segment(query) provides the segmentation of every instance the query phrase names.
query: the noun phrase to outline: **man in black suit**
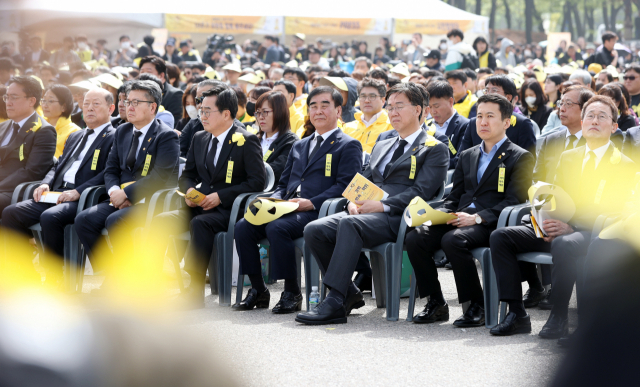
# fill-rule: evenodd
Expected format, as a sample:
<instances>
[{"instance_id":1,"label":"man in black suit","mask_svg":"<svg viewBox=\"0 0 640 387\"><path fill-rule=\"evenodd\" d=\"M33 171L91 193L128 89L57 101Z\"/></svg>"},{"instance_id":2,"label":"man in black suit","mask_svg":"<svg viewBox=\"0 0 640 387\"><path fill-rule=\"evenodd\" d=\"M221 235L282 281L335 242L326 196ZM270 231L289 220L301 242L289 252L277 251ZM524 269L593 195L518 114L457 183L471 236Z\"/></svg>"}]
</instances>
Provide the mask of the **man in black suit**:
<instances>
[{"instance_id":1,"label":"man in black suit","mask_svg":"<svg viewBox=\"0 0 640 387\"><path fill-rule=\"evenodd\" d=\"M309 246L323 274L323 284L331 289L326 299L315 309L297 316L296 321L310 325L337 323L346 323L348 315L352 309L364 306L363 295L351 280L363 247L373 247L383 243L395 241L405 208L416 195L428 200L435 196L445 180L449 162L449 151L445 145L423 131L420 127L425 111L422 91L414 83L401 83L390 89L386 96L390 122L400 136L376 144L372 152L370 164L362 175L390 195L381 201L365 200L348 204L347 211L314 221L305 227L305 241Z\"/></svg>"},{"instance_id":2,"label":"man in black suit","mask_svg":"<svg viewBox=\"0 0 640 387\"><path fill-rule=\"evenodd\" d=\"M179 188L187 194L196 189L206 197L197 204L185 198L188 208L161 214L155 218L151 234L161 241L168 230L184 232L181 225L188 226L191 234L190 248L185 258L185 270L191 275L191 284L182 297L183 308L193 309L204 307L204 298L205 276L214 247L213 242L216 233L227 230L229 224L232 205L236 197L242 193L263 191L265 184L265 169L262 159L262 153L258 138L234 122L238 106L236 94L233 89L217 86L205 92L199 113L204 129L195 135L188 153L185 168L179 180Z\"/></svg>"},{"instance_id":3,"label":"man in black suit","mask_svg":"<svg viewBox=\"0 0 640 387\"><path fill-rule=\"evenodd\" d=\"M510 335L516 333L527 333L531 331L530 319L523 306L521 284L516 254L534 251L550 252L553 258L552 273L553 293L550 300L553 305L550 316L538 336L548 339L556 339L568 334L568 306L576 279L579 274L590 243L593 226L599 214L621 213L624 204L631 195L637 166L612 145L610 138L617 128L617 107L609 97L595 96L584 105L582 112L582 133L586 140L586 145L566 151L561 155L554 183L563 189L572 199L576 208L575 214L567 223L553 219L545 219L541 226L548 236L539 239L530 224L497 230L491 237L492 260L497 281L500 300L508 302L510 311L505 320L490 331L495 335Z\"/></svg>"},{"instance_id":4,"label":"man in black suit","mask_svg":"<svg viewBox=\"0 0 640 387\"><path fill-rule=\"evenodd\" d=\"M56 132L53 126L49 125L45 119L37 114L35 110L39 107L42 94L42 88L39 82L33 77L11 77L6 94L2 97L6 104L7 115L9 119L0 125L0 212L10 204L13 192L18 185L25 182L40 180L45 177L52 165L56 146Z\"/></svg>"},{"instance_id":5,"label":"man in black suit","mask_svg":"<svg viewBox=\"0 0 640 387\"><path fill-rule=\"evenodd\" d=\"M450 169L454 169L457 162L456 156L469 121L470 120L457 113L454 107L453 89L448 82L440 81L429 83L427 90L430 97L430 111L437 134L442 134L446 135L449 141L450 159Z\"/></svg>"},{"instance_id":6,"label":"man in black suit","mask_svg":"<svg viewBox=\"0 0 640 387\"><path fill-rule=\"evenodd\" d=\"M270 263L273 267L274 279L285 279L285 286L281 298L272 311L276 313L292 313L301 309L302 299L301 291L297 279L297 269L294 240L303 236L304 226L318 218L318 213L324 201L331 198L340 197L355 174L362 171L362 147L360 142L343 133L338 127L338 119L342 112L342 94L330 87L322 86L312 90L307 99L309 119L315 130L313 134L295 143L291 151L277 188L272 197L297 202L299 206L297 210L263 225L256 226L242 219L235 226L236 245L240 262L240 273L249 276L252 286L244 300L240 303L233 306L233 310L251 310L255 307L265 308L269 306L270 294L264 283L262 276L258 241L268 237L271 247Z\"/></svg>"},{"instance_id":7,"label":"man in black suit","mask_svg":"<svg viewBox=\"0 0 640 387\"><path fill-rule=\"evenodd\" d=\"M175 185L179 158L178 141L177 134L165 124L155 118L162 97L160 89L154 81L133 81L127 90L127 123L117 128L113 145L107 161L104 177L110 200L104 202L85 210L78 215L75 220L77 235L90 257L104 227L110 231L117 225L131 226L139 219L127 215L135 208L144 208L154 193L158 190ZM115 243L114 250L118 247Z\"/></svg>"},{"instance_id":8,"label":"man in black suit","mask_svg":"<svg viewBox=\"0 0 640 387\"><path fill-rule=\"evenodd\" d=\"M2 214L3 226L31 237L30 227L37 223L41 224L46 259L41 261L47 272L47 281L55 285L57 280L62 277L62 258L64 251L64 230L66 225L73 224L77 213L78 201L83 191L90 187L104 184L104 170L114 137L115 130L109 122L110 114L115 108L112 94L104 89L94 89L85 94L83 110L88 129L72 133L68 138L58 164L52 168L44 179L41 186L36 189L33 200L23 201L5 208ZM44 193L50 191L63 193L55 204L39 202Z\"/></svg>"},{"instance_id":9,"label":"man in black suit","mask_svg":"<svg viewBox=\"0 0 640 387\"><path fill-rule=\"evenodd\" d=\"M154 55L142 57L139 65L140 73L149 73L159 78L164 84L163 95L161 104L165 109L173 114L175 124L182 118L182 99L184 92L183 90L174 87L167 82L167 72L166 65L163 59Z\"/></svg>"},{"instance_id":10,"label":"man in black suit","mask_svg":"<svg viewBox=\"0 0 640 387\"><path fill-rule=\"evenodd\" d=\"M471 249L489 245L489 237L496 226L500 213L505 207L519 204L526 200L527 190L531 183L533 156L510 141L506 136L513 107L505 97L495 94L480 96L477 109L477 131L483 143L460 153L459 160L454 173L452 190L438 210L454 214L458 217L442 225L421 226L407 234L406 241L407 252L415 272L420 297L431 296L429 301L422 312L413 318L415 323L429 323L449 320L448 306L442 294L433 255L441 247L452 265L460 303L471 302L465 314L453 323L458 327L477 327L484 324L484 304L482 291Z\"/></svg>"},{"instance_id":11,"label":"man in black suit","mask_svg":"<svg viewBox=\"0 0 640 387\"><path fill-rule=\"evenodd\" d=\"M46 62L48 62L51 54L49 52L42 49L42 42L40 36L34 36L29 39L29 51L25 54L24 61L24 65L25 69L32 68L36 64Z\"/></svg>"},{"instance_id":12,"label":"man in black suit","mask_svg":"<svg viewBox=\"0 0 640 387\"><path fill-rule=\"evenodd\" d=\"M535 155L536 138L531 121L523 115L513 112L510 118L511 122L511 127L506 131L507 136L512 143L530 152ZM513 81L505 75L493 75L485 79L485 89L487 94L498 94L507 98L510 102L515 103L514 98L517 98L517 90ZM460 146L459 153L474 146L479 145L482 141L476 129L476 119L470 119L465 133Z\"/></svg>"}]
</instances>

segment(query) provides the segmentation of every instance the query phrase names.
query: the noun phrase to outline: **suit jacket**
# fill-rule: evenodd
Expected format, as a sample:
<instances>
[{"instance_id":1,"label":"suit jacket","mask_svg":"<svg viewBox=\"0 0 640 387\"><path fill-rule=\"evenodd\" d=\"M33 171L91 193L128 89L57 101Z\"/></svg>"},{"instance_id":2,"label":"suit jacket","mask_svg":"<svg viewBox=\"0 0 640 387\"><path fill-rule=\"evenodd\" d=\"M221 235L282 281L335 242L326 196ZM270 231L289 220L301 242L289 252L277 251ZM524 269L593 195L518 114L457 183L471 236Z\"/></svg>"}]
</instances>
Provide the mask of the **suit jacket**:
<instances>
[{"instance_id":1,"label":"suit jacket","mask_svg":"<svg viewBox=\"0 0 640 387\"><path fill-rule=\"evenodd\" d=\"M75 176L75 188L80 194L87 188L94 186L105 184L104 177L104 172L110 150L114 140L115 129L109 123L94 141L86 153ZM73 154L76 147L81 141L86 132L82 130L70 134L65 144L63 152L56 165L51 169L43 180L43 184L48 184L51 190L55 190L54 184L60 173L64 170L66 165ZM93 158L96 150L100 150L97 164L95 170L91 169Z\"/></svg>"},{"instance_id":2,"label":"suit jacket","mask_svg":"<svg viewBox=\"0 0 640 387\"><path fill-rule=\"evenodd\" d=\"M316 152L311 160L308 159L311 140L315 141L315 136L309 136L295 143L291 150L284 170L279 180L277 188L272 197L277 198L292 197L300 185L300 197L311 200L316 210L320 209L324 201L330 198L340 197L349 183L357 173L362 171L362 147L360 142L343 133L339 128L322 143L320 149ZM327 155L331 155L330 172L327 168ZM331 176L326 176L327 172Z\"/></svg>"},{"instance_id":3,"label":"suit jacket","mask_svg":"<svg viewBox=\"0 0 640 387\"><path fill-rule=\"evenodd\" d=\"M184 127L179 138L180 150L180 157L186 157L193 138L196 133L204 130L201 122L198 117L190 120ZM244 130L245 126L238 119L234 120L234 125L240 125Z\"/></svg>"},{"instance_id":4,"label":"suit jacket","mask_svg":"<svg viewBox=\"0 0 640 387\"><path fill-rule=\"evenodd\" d=\"M7 145L0 148L0 192L12 192L20 184L26 182L40 180L45 176L53 164L53 159L56 149L56 143L57 135L54 127L49 124L44 118L34 113L25 123L17 134L15 134ZM13 121L8 120L0 124L0 143L4 140L6 133L12 129ZM39 118L42 126L34 132L32 128L37 124ZM20 160L20 149L22 149L24 159Z\"/></svg>"},{"instance_id":5,"label":"suit jacket","mask_svg":"<svg viewBox=\"0 0 640 387\"><path fill-rule=\"evenodd\" d=\"M148 200L157 190L174 186L177 176L179 157L178 136L172 129L158 119L154 119L145 137L141 138L142 145L139 151L132 172L126 166L126 161L133 139L133 124L127 123L120 126L116 129L114 142L108 158L104 174L105 184L108 189L113 186L119 186L124 183L135 181L135 183L123 188L131 203L136 203L144 198ZM142 175L147 156L151 156L148 170L146 176Z\"/></svg>"},{"instance_id":6,"label":"suit jacket","mask_svg":"<svg viewBox=\"0 0 640 387\"><path fill-rule=\"evenodd\" d=\"M568 130L567 128L554 132L547 136L541 138L542 143L536 161L533 173L533 181L543 181L549 183L553 183L557 170L558 163L561 155L565 150L566 136ZM583 146L586 142L582 136L578 143L577 147Z\"/></svg>"},{"instance_id":7,"label":"suit jacket","mask_svg":"<svg viewBox=\"0 0 640 387\"><path fill-rule=\"evenodd\" d=\"M624 143L622 147L622 153L633 161L640 166L640 126L627 129L625 136Z\"/></svg>"},{"instance_id":8,"label":"suit jacket","mask_svg":"<svg viewBox=\"0 0 640 387\"><path fill-rule=\"evenodd\" d=\"M174 116L174 122L178 122L182 115L182 99L184 91L178 88L174 87L167 82L164 82L164 91L162 101L162 106Z\"/></svg>"},{"instance_id":9,"label":"suit jacket","mask_svg":"<svg viewBox=\"0 0 640 387\"><path fill-rule=\"evenodd\" d=\"M453 184L452 190L439 209L445 212L465 212L471 214L477 213L481 216L486 225L495 227L501 212L505 207L524 203L527 198L527 190L531 185L534 160L532 154L507 139L498 150L490 162L478 184L477 177L478 166L481 154L480 144L460 153L459 160L452 178ZM505 169L504 192L498 192L499 170L502 164ZM475 208L468 207L474 202Z\"/></svg>"},{"instance_id":10,"label":"suit jacket","mask_svg":"<svg viewBox=\"0 0 640 387\"><path fill-rule=\"evenodd\" d=\"M278 138L271 144L269 148L272 152L265 161L269 164L273 171L275 176L275 181L278 182L285 168L289 154L295 142L300 139L295 134L289 131L282 135L278 135Z\"/></svg>"},{"instance_id":11,"label":"suit jacket","mask_svg":"<svg viewBox=\"0 0 640 387\"><path fill-rule=\"evenodd\" d=\"M625 204L631 196L632 191L634 187L635 175L640 168L624 154L617 163L612 162L612 157L615 149L610 145L595 170L587 175L583 175L583 163L586 150L586 146L579 147L565 152L561 155L556 176L555 183L566 191L573 200L576 207L576 213L568 223L573 227L582 231L591 231L595 222L599 215L603 214L621 212Z\"/></svg>"},{"instance_id":12,"label":"suit jacket","mask_svg":"<svg viewBox=\"0 0 640 387\"><path fill-rule=\"evenodd\" d=\"M449 169L454 169L456 166L458 158L456 157L457 155L469 122L469 119L455 112L453 117L449 123L445 133L451 144L456 151L455 155L451 150L450 153L450 164Z\"/></svg>"},{"instance_id":13,"label":"suit jacket","mask_svg":"<svg viewBox=\"0 0 640 387\"><path fill-rule=\"evenodd\" d=\"M395 235L398 231L403 213L409 203L414 197L419 196L426 200L434 198L446 179L446 175L449 164L449 151L447 146L439 141L433 146L426 146L425 142L428 136L426 132L422 131L408 150L390 167L386 179L379 171L380 163L390 151L397 140L395 137L379 142L373 148L369 165L362 174L365 177L390 195L381 202L390 207L389 215L390 226ZM416 166L414 179L410 178L411 164L411 156L416 156Z\"/></svg>"},{"instance_id":14,"label":"suit jacket","mask_svg":"<svg viewBox=\"0 0 640 387\"><path fill-rule=\"evenodd\" d=\"M506 134L510 141L521 148L530 152L535 156L535 150L536 140L531 120L518 113L512 113L516 118L516 125L508 128ZM474 146L479 145L482 141L477 133L476 118L470 119L460 146L459 153Z\"/></svg>"},{"instance_id":15,"label":"suit jacket","mask_svg":"<svg viewBox=\"0 0 640 387\"><path fill-rule=\"evenodd\" d=\"M214 172L209 170L205 167L205 162L208 152L208 147L212 136L209 132L203 131L196 133L188 153L185 167L179 181L179 187L183 192L200 184L198 191L206 195L216 192L221 200L220 207L230 210L236 197L240 194L250 192L258 192L263 190L265 186L266 173L262 157L262 153L258 138L241 127L234 124L226 136L219 155ZM245 144L241 146L231 140L234 133L241 133L245 139ZM231 161L233 164L231 183L226 182L227 173Z\"/></svg>"},{"instance_id":16,"label":"suit jacket","mask_svg":"<svg viewBox=\"0 0 640 387\"><path fill-rule=\"evenodd\" d=\"M376 146L379 141L387 140L393 138L398 137L398 132L394 129L381 133L376 140ZM448 147L449 143L449 138L445 135L437 134L437 133L433 135L437 140L443 143ZM427 129L425 124L424 123L421 127L421 128L426 134L427 130Z\"/></svg>"}]
</instances>

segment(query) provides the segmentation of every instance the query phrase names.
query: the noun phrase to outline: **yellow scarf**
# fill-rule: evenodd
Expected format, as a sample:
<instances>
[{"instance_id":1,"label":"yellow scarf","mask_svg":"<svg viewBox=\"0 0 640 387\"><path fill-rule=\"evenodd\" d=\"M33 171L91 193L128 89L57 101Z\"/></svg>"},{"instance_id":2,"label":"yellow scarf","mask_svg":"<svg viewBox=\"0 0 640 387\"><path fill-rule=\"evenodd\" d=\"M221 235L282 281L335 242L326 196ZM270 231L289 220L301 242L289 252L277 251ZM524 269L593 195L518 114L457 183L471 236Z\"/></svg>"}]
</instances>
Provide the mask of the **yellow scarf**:
<instances>
[{"instance_id":1,"label":"yellow scarf","mask_svg":"<svg viewBox=\"0 0 640 387\"><path fill-rule=\"evenodd\" d=\"M454 107L459 114L468 119L471 109L475 105L477 101L477 97L476 97L469 91L467 91L467 97L461 102L454 104Z\"/></svg>"}]
</instances>

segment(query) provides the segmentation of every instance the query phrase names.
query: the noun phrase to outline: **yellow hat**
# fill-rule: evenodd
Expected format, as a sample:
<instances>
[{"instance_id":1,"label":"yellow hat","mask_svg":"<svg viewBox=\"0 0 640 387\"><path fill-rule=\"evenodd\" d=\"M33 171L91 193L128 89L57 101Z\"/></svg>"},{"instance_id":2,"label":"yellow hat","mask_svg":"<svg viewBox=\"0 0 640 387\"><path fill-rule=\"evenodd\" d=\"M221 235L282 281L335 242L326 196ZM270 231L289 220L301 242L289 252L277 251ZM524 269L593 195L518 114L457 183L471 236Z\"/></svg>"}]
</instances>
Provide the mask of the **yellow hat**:
<instances>
[{"instance_id":1,"label":"yellow hat","mask_svg":"<svg viewBox=\"0 0 640 387\"><path fill-rule=\"evenodd\" d=\"M593 63L588 66L587 71L593 72L597 74L603 71L603 66L598 63Z\"/></svg>"},{"instance_id":2,"label":"yellow hat","mask_svg":"<svg viewBox=\"0 0 640 387\"><path fill-rule=\"evenodd\" d=\"M247 208L244 218L250 223L254 225L262 225L268 223L296 210L299 205L297 203L279 199L269 198L258 198L251 202Z\"/></svg>"},{"instance_id":3,"label":"yellow hat","mask_svg":"<svg viewBox=\"0 0 640 387\"><path fill-rule=\"evenodd\" d=\"M303 33L297 33L295 34L294 35L294 36L304 41L306 40L306 35Z\"/></svg>"},{"instance_id":4,"label":"yellow hat","mask_svg":"<svg viewBox=\"0 0 640 387\"><path fill-rule=\"evenodd\" d=\"M211 67L207 67L205 71L204 76L209 79L214 79L219 80L220 78L217 72Z\"/></svg>"},{"instance_id":5,"label":"yellow hat","mask_svg":"<svg viewBox=\"0 0 640 387\"><path fill-rule=\"evenodd\" d=\"M69 87L72 91L77 90L82 90L86 91L94 89L101 88L93 82L89 80L84 80L79 82L69 85Z\"/></svg>"},{"instance_id":6,"label":"yellow hat","mask_svg":"<svg viewBox=\"0 0 640 387\"><path fill-rule=\"evenodd\" d=\"M265 80L266 78L266 76L264 72L260 70L256 70L258 71L255 71L255 75L257 75L261 80Z\"/></svg>"},{"instance_id":7,"label":"yellow hat","mask_svg":"<svg viewBox=\"0 0 640 387\"><path fill-rule=\"evenodd\" d=\"M284 65L287 67L298 67L298 62L296 60L292 60L288 62Z\"/></svg>"},{"instance_id":8,"label":"yellow hat","mask_svg":"<svg viewBox=\"0 0 640 387\"><path fill-rule=\"evenodd\" d=\"M338 77L330 77L324 76L326 77L321 78L319 82L320 86L329 86L333 87L334 86L338 88L340 90L348 92L348 87L346 83L342 78Z\"/></svg>"},{"instance_id":9,"label":"yellow hat","mask_svg":"<svg viewBox=\"0 0 640 387\"><path fill-rule=\"evenodd\" d=\"M404 63L400 63L390 69L390 72L402 75L404 77L402 78L410 76L410 71L409 73L408 66Z\"/></svg>"},{"instance_id":10,"label":"yellow hat","mask_svg":"<svg viewBox=\"0 0 640 387\"><path fill-rule=\"evenodd\" d=\"M232 71L236 72L241 73L242 71L239 65L234 63L230 63L221 68L223 69L222 70L228 71Z\"/></svg>"},{"instance_id":11,"label":"yellow hat","mask_svg":"<svg viewBox=\"0 0 640 387\"><path fill-rule=\"evenodd\" d=\"M118 89L122 86L123 82L116 77L108 73L103 73L93 79L112 87L116 89Z\"/></svg>"},{"instance_id":12,"label":"yellow hat","mask_svg":"<svg viewBox=\"0 0 640 387\"><path fill-rule=\"evenodd\" d=\"M507 75L507 77L511 79L514 83L516 87L516 89L520 89L522 85L524 82L523 74L521 73L516 73L512 72Z\"/></svg>"},{"instance_id":13,"label":"yellow hat","mask_svg":"<svg viewBox=\"0 0 640 387\"><path fill-rule=\"evenodd\" d=\"M262 80L259 76L253 73L248 73L238 78L238 81L243 81L254 85L258 83Z\"/></svg>"}]
</instances>

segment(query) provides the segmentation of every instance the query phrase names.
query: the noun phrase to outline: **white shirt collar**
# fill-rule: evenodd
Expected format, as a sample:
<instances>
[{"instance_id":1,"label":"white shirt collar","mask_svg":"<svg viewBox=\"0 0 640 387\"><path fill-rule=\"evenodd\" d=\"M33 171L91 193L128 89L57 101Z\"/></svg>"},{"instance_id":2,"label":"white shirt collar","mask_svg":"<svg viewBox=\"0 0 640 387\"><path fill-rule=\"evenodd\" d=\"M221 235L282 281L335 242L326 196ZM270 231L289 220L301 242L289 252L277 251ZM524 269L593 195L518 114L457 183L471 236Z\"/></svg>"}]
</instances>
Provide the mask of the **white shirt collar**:
<instances>
[{"instance_id":1,"label":"white shirt collar","mask_svg":"<svg viewBox=\"0 0 640 387\"><path fill-rule=\"evenodd\" d=\"M265 134L262 138L262 141L267 142L272 142L276 140L278 138L279 132L275 132L270 138L267 138Z\"/></svg>"},{"instance_id":2,"label":"white shirt collar","mask_svg":"<svg viewBox=\"0 0 640 387\"><path fill-rule=\"evenodd\" d=\"M218 140L218 144L223 144L225 140L227 135L232 128L233 127L233 123L226 131L217 136L213 136L212 134L212 138L217 138Z\"/></svg>"},{"instance_id":3,"label":"white shirt collar","mask_svg":"<svg viewBox=\"0 0 640 387\"><path fill-rule=\"evenodd\" d=\"M382 113L382 109L381 111L374 115L372 117L370 121L366 121L365 119L364 112L360 118L363 123L364 123L365 127L368 127L375 123Z\"/></svg>"},{"instance_id":4,"label":"white shirt collar","mask_svg":"<svg viewBox=\"0 0 640 387\"><path fill-rule=\"evenodd\" d=\"M94 129L94 134L100 134L106 127L106 126L110 124L108 121L107 123L103 124L98 127ZM91 129L89 128L87 127L87 129Z\"/></svg>"},{"instance_id":5,"label":"white shirt collar","mask_svg":"<svg viewBox=\"0 0 640 387\"><path fill-rule=\"evenodd\" d=\"M585 154L585 158L589 157L587 156L590 151L593 151L596 156L596 161L599 162L602 158L608 149L610 142L608 142L608 143L596 149L591 150L588 144L586 146Z\"/></svg>"},{"instance_id":6,"label":"white shirt collar","mask_svg":"<svg viewBox=\"0 0 640 387\"><path fill-rule=\"evenodd\" d=\"M22 120L16 123L20 126L20 129L22 129L22 128L26 122L27 121L36 114L35 112L31 115L30 115ZM14 122L15 124L15 121Z\"/></svg>"},{"instance_id":7,"label":"white shirt collar","mask_svg":"<svg viewBox=\"0 0 640 387\"><path fill-rule=\"evenodd\" d=\"M327 140L333 133L334 132L339 129L337 126L336 128L327 132L322 135L319 135L318 132L314 132L314 136L313 141L315 141L318 136L324 137L323 138L323 140Z\"/></svg>"},{"instance_id":8,"label":"white shirt collar","mask_svg":"<svg viewBox=\"0 0 640 387\"><path fill-rule=\"evenodd\" d=\"M581 130L574 134L579 141L582 137L582 130ZM568 129L567 128L566 134L566 138L568 138L572 135Z\"/></svg>"},{"instance_id":9,"label":"white shirt collar","mask_svg":"<svg viewBox=\"0 0 640 387\"><path fill-rule=\"evenodd\" d=\"M420 127L419 129L415 131L415 132L403 139L406 141L407 141L408 145L412 145L415 141L422 131L422 130ZM400 136L398 136L399 140L401 139Z\"/></svg>"},{"instance_id":10,"label":"white shirt collar","mask_svg":"<svg viewBox=\"0 0 640 387\"><path fill-rule=\"evenodd\" d=\"M143 133L142 134L141 136L144 138L146 135L149 129L153 123L155 119L155 117L151 122L142 128L138 130ZM134 131L139 129L136 128L134 124Z\"/></svg>"}]
</instances>

